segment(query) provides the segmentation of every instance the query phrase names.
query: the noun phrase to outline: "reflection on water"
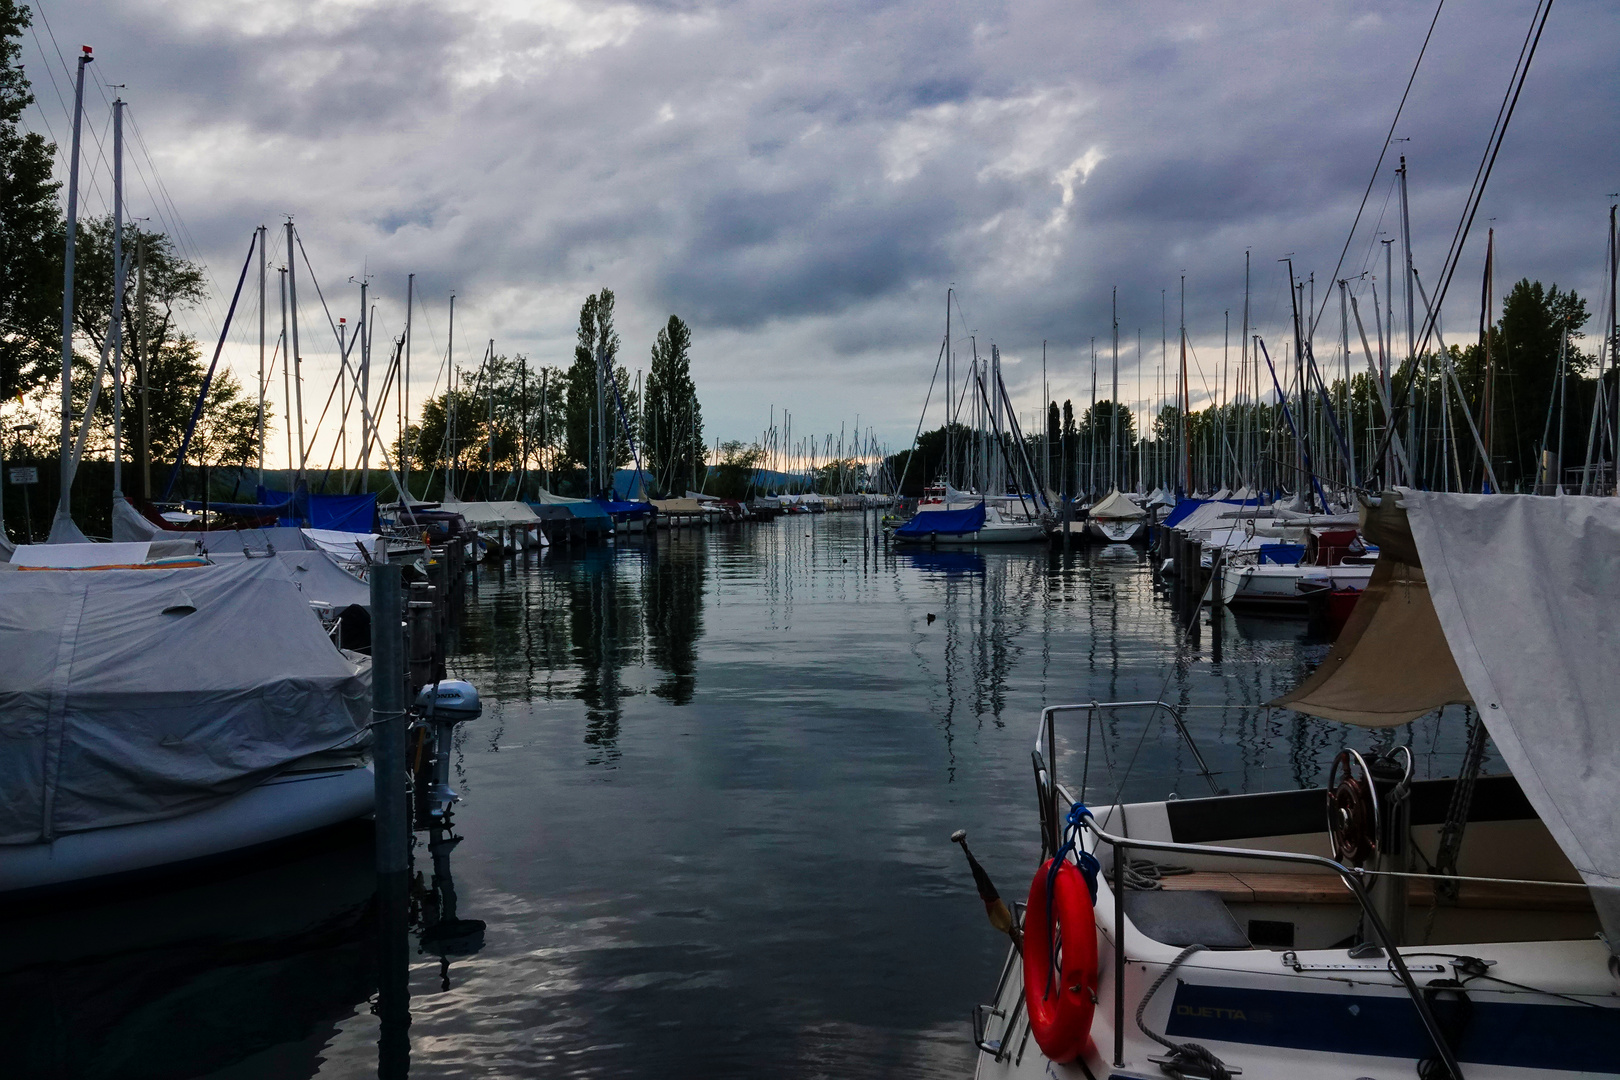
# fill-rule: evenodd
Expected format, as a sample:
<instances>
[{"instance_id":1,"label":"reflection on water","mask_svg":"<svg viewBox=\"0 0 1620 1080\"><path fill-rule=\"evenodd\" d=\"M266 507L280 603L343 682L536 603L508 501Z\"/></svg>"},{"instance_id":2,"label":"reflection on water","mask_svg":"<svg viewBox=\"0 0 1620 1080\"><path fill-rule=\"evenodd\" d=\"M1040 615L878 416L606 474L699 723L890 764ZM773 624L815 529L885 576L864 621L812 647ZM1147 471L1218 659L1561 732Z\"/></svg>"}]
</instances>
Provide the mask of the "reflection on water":
<instances>
[{"instance_id":1,"label":"reflection on water","mask_svg":"<svg viewBox=\"0 0 1620 1080\"><path fill-rule=\"evenodd\" d=\"M34 984L54 989L0 1023L45 1076L99 1076L190 1036L193 1013L217 1026L185 1051L193 1076L389 1076L967 1076L973 1066L967 1011L987 993L1002 953L947 837L962 826L1006 895L1020 896L1039 852L1029 759L1041 707L1054 703L1163 699L1179 705L1219 788L1235 791L1318 785L1338 748L1376 737L1265 707L1312 668L1326 647L1304 624L1180 610L1135 548L878 551L856 516L825 515L550 553L480 577L450 672L480 686L486 713L456 733L457 828L418 833L410 885L373 900L369 848L316 875L289 871L278 911L231 898L169 903L170 919L195 930L145 938L152 911L61 916L56 941L83 924L101 927L85 946L45 945L7 967L7 998ZM1093 800L1207 792L1187 743L1164 715L1106 709L1091 732L1076 718L1060 725L1059 775L1086 778ZM1375 736L1412 742L1425 775L1456 769L1463 726L1433 719Z\"/></svg>"},{"instance_id":2,"label":"reflection on water","mask_svg":"<svg viewBox=\"0 0 1620 1080\"><path fill-rule=\"evenodd\" d=\"M310 1076L320 1070L325 1046L366 1001L375 985L372 849L369 827L337 831L298 855L194 885L117 889L116 894L64 904L57 900L8 913L7 949L0 956L0 1036L7 1076L45 1078L197 1076L224 1073L240 1077Z\"/></svg>"}]
</instances>

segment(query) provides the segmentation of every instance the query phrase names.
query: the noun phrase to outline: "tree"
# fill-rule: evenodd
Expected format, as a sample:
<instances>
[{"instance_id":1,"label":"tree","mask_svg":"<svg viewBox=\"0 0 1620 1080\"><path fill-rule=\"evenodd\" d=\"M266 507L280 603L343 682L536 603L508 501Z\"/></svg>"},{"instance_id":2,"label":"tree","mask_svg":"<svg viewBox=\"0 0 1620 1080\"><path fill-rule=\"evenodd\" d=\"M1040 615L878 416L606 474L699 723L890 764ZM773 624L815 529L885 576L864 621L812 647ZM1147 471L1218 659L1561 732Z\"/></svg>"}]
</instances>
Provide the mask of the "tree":
<instances>
[{"instance_id":1,"label":"tree","mask_svg":"<svg viewBox=\"0 0 1620 1080\"><path fill-rule=\"evenodd\" d=\"M464 498L482 492L489 498L511 497L517 476L534 468L546 468L554 456L554 443L549 442L562 427L561 372L553 368L532 373L524 356L487 356L474 374L462 373L458 386L426 401L422 407L420 423L411 427L414 468L458 473L455 494ZM490 470L503 475L491 492L487 481Z\"/></svg>"},{"instance_id":2,"label":"tree","mask_svg":"<svg viewBox=\"0 0 1620 1080\"><path fill-rule=\"evenodd\" d=\"M59 185L51 179L55 146L21 127L22 112L35 100L20 62L20 36L32 20L28 8L10 0L0 0L0 399L10 399L59 376L62 262L64 220L56 202Z\"/></svg>"},{"instance_id":3,"label":"tree","mask_svg":"<svg viewBox=\"0 0 1620 1080\"><path fill-rule=\"evenodd\" d=\"M1046 431L1047 467L1051 485L1061 492L1066 490L1066 479L1063 474L1063 466L1066 459L1063 453L1060 413L1059 407L1055 401L1050 401L1047 408Z\"/></svg>"},{"instance_id":4,"label":"tree","mask_svg":"<svg viewBox=\"0 0 1620 1080\"><path fill-rule=\"evenodd\" d=\"M1572 340L1589 319L1585 300L1573 292L1521 278L1504 298L1492 350L1495 372L1493 455L1506 459L1497 479L1506 486L1534 483L1537 467L1537 456L1549 406L1555 394L1561 344L1566 324L1571 340L1566 359L1571 377L1584 375L1593 360L1576 349ZM1579 422L1566 423L1565 463L1584 456L1586 427ZM1573 384L1567 396L1573 422L1585 394Z\"/></svg>"},{"instance_id":5,"label":"tree","mask_svg":"<svg viewBox=\"0 0 1620 1080\"><path fill-rule=\"evenodd\" d=\"M200 342L176 329L176 313L200 303L206 294L203 268L177 254L169 237L125 225L124 250L131 268L125 282L123 331L125 362L124 457L137 463L140 432L140 359L144 353L150 421L149 441L155 494L160 494L168 468L176 456L207 372ZM77 414L87 405L109 329L114 287L112 219L92 218L80 224L76 253L74 320L76 337L86 347L75 354L74 402ZM243 466L258 457L258 394L249 394L230 370L217 368L186 455L190 461ZM111 453L113 409L112 381L104 378L87 453ZM138 249L145 267L144 296L134 268ZM133 493L142 491L138 477L127 485ZM267 433L271 410L266 404Z\"/></svg>"},{"instance_id":6,"label":"tree","mask_svg":"<svg viewBox=\"0 0 1620 1080\"><path fill-rule=\"evenodd\" d=\"M602 420L606 433L607 465L613 470L631 460L631 449L625 428L629 417L635 415L635 399L629 388L628 372L616 362L620 339L614 327L614 293L605 287L597 294L587 297L581 308L574 360L566 375L566 428L565 453L567 462L594 476L598 461L598 364L602 368L604 394ZM586 486L593 490L597 485L594 480Z\"/></svg>"},{"instance_id":7,"label":"tree","mask_svg":"<svg viewBox=\"0 0 1620 1080\"><path fill-rule=\"evenodd\" d=\"M642 440L648 465L655 479L667 490L674 491L694 477L705 456L701 410L690 372L690 330L678 316L671 315L666 326L660 329L652 349L650 367L646 385Z\"/></svg>"},{"instance_id":8,"label":"tree","mask_svg":"<svg viewBox=\"0 0 1620 1080\"><path fill-rule=\"evenodd\" d=\"M720 497L740 500L746 497L756 471L765 461L765 453L758 444L745 444L737 439L721 443L720 458L710 468L707 491Z\"/></svg>"}]
</instances>

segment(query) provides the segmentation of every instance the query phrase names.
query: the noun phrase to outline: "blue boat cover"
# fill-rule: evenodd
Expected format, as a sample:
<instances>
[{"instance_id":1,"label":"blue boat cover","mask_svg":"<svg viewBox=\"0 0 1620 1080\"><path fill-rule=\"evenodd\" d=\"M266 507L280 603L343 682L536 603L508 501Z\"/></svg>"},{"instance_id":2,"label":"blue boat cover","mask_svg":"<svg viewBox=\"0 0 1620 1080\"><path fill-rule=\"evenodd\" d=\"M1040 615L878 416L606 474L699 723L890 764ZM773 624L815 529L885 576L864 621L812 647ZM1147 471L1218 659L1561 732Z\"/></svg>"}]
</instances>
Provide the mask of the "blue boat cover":
<instances>
[{"instance_id":1,"label":"blue boat cover","mask_svg":"<svg viewBox=\"0 0 1620 1080\"><path fill-rule=\"evenodd\" d=\"M259 501L268 509L272 507L284 510L280 525L295 525L307 522L307 527L361 533L377 533L376 493L349 495L323 495L309 493L302 488L294 494L259 488Z\"/></svg>"},{"instance_id":2,"label":"blue boat cover","mask_svg":"<svg viewBox=\"0 0 1620 1080\"><path fill-rule=\"evenodd\" d=\"M1174 527L1205 503L1205 500L1200 500L1182 497L1158 524L1168 528Z\"/></svg>"},{"instance_id":3,"label":"blue boat cover","mask_svg":"<svg viewBox=\"0 0 1620 1080\"><path fill-rule=\"evenodd\" d=\"M532 501L527 501L527 505L539 512L542 508L549 509L560 509L579 519L605 519L609 516L607 511L593 501L544 503Z\"/></svg>"},{"instance_id":4,"label":"blue boat cover","mask_svg":"<svg viewBox=\"0 0 1620 1080\"><path fill-rule=\"evenodd\" d=\"M982 503L969 508L957 510L938 510L920 511L896 530L896 537L923 537L938 534L958 535L977 532L983 527L986 517L985 507Z\"/></svg>"},{"instance_id":5,"label":"blue boat cover","mask_svg":"<svg viewBox=\"0 0 1620 1080\"><path fill-rule=\"evenodd\" d=\"M594 503L609 514L652 514L653 506L647 502L631 502L596 498Z\"/></svg>"},{"instance_id":6,"label":"blue boat cover","mask_svg":"<svg viewBox=\"0 0 1620 1080\"><path fill-rule=\"evenodd\" d=\"M1305 555L1306 551L1305 545L1286 543L1261 544L1260 551L1260 562L1281 565L1298 565Z\"/></svg>"}]
</instances>

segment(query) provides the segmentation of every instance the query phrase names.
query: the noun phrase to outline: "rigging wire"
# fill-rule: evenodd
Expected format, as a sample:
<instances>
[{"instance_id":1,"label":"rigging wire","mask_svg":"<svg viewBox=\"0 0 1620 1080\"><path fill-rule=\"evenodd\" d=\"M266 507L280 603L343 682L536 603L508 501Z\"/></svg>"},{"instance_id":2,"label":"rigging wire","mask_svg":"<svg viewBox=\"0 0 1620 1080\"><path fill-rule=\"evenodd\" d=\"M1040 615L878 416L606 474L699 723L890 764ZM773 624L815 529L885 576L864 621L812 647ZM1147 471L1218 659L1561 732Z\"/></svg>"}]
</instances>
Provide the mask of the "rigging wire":
<instances>
[{"instance_id":1,"label":"rigging wire","mask_svg":"<svg viewBox=\"0 0 1620 1080\"><path fill-rule=\"evenodd\" d=\"M1330 280L1336 281L1378 175L1394 137L1394 133L1444 6L1445 0L1439 0L1429 27L1394 115L1376 163ZM1321 306L1310 321L1312 333L1329 303L1332 292L1331 288L1325 291Z\"/></svg>"}]
</instances>

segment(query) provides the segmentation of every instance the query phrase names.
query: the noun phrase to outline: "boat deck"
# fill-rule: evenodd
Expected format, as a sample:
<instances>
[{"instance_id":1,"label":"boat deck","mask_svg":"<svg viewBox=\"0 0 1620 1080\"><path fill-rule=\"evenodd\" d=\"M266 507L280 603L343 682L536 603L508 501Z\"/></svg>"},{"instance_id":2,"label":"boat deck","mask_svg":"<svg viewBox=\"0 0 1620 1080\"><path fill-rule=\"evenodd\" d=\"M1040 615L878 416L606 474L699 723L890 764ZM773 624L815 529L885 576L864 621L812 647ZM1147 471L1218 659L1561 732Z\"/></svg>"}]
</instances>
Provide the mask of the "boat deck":
<instances>
[{"instance_id":1,"label":"boat deck","mask_svg":"<svg viewBox=\"0 0 1620 1080\"><path fill-rule=\"evenodd\" d=\"M1165 876L1162 881L1163 890L1212 892L1225 903L1272 904L1354 904L1354 899L1346 886L1334 875L1305 873L1196 871ZM1539 910L1586 911L1592 907L1587 890L1550 885L1463 881L1454 906L1462 908L1493 909L1535 908ZM1434 902L1433 881L1423 879L1408 879L1408 903L1418 907L1431 907Z\"/></svg>"}]
</instances>

